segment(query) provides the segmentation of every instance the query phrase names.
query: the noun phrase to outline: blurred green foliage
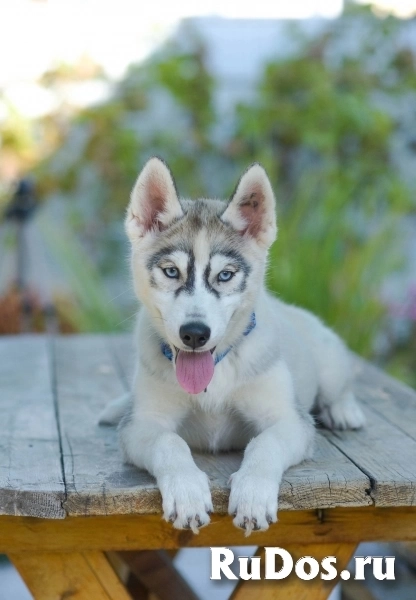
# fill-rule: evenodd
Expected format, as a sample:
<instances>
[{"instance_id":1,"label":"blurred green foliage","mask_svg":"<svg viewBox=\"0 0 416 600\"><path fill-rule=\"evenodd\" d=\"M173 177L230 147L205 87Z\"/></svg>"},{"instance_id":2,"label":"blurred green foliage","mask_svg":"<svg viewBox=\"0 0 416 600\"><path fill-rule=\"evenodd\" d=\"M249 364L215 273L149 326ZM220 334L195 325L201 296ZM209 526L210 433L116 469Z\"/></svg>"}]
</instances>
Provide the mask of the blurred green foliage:
<instances>
[{"instance_id":1,"label":"blurred green foliage","mask_svg":"<svg viewBox=\"0 0 416 600\"><path fill-rule=\"evenodd\" d=\"M268 169L278 200L279 239L272 248L268 273L269 288L284 299L311 309L342 334L351 348L367 356L373 354L376 336L388 326L388 308L380 301L380 287L388 275L399 268L402 260L400 224L404 216L414 211L409 188L404 182L392 148L392 141L403 124L391 108L396 100L416 89L415 58L409 50L395 43L401 24L393 18L377 19L368 8L348 5L345 14L312 39L300 36L299 51L291 57L266 64L252 100L238 103L230 120L222 124L215 106L216 81L208 69L203 43L194 38L185 46L172 41L144 64L131 67L124 79L115 85L111 99L81 112L74 120L56 151L36 168L39 190L45 198L58 193L69 201L71 225L81 242L95 249L94 261L101 275L119 269L126 250L121 222L131 188L142 164L153 153L165 157L177 179L180 193L194 197L231 193L241 170L256 160ZM101 311L86 309L77 316L80 329L112 328L118 325L113 314L103 319ZM83 271L79 278L80 306L89 306L86 295L97 298L93 282ZM348 53L339 51L339 40L346 31L356 31L356 49ZM61 259L70 261L73 276L81 259L68 242Z\"/></svg>"},{"instance_id":2,"label":"blurred green foliage","mask_svg":"<svg viewBox=\"0 0 416 600\"><path fill-rule=\"evenodd\" d=\"M113 303L106 290L101 277L94 265L83 249L66 233L58 229L48 220L41 222L41 231L46 243L53 248L55 257L62 270L61 274L65 279L70 295L66 301L60 303L59 308L61 315L75 331L102 332L111 332L120 327L125 320L123 315L118 306Z\"/></svg>"},{"instance_id":3,"label":"blurred green foliage","mask_svg":"<svg viewBox=\"0 0 416 600\"><path fill-rule=\"evenodd\" d=\"M238 125L236 137L244 142L243 154L248 154L267 164L271 173L276 175L276 180L286 184L289 197L295 192L296 181L305 168L331 172L336 170L348 172L350 178L361 179L367 183L377 180L389 164L389 137L393 128L392 119L384 112L376 108L370 101L364 73L359 64L345 64L334 71L323 63L323 57L312 54L279 63L268 64L254 105L241 105L237 107Z\"/></svg>"},{"instance_id":4,"label":"blurred green foliage","mask_svg":"<svg viewBox=\"0 0 416 600\"><path fill-rule=\"evenodd\" d=\"M374 349L374 339L385 321L387 309L380 299L380 288L387 275L400 267L401 259L397 240L400 211L393 207L382 217L370 221L350 199L360 197L362 190L360 184L345 177L340 173L323 177L310 172L300 178L298 192L281 217L279 238L271 252L268 280L270 287L287 301L307 308L319 315L342 335L351 348L369 357ZM378 189L368 187L365 191L370 203L378 194Z\"/></svg>"},{"instance_id":5,"label":"blurred green foliage","mask_svg":"<svg viewBox=\"0 0 416 600\"><path fill-rule=\"evenodd\" d=\"M266 167L276 191L280 217L279 238L271 252L268 280L270 288L287 301L304 306L319 315L342 335L353 349L367 356L373 354L375 337L386 322L388 310L380 299L380 287L388 274L401 267L400 221L402 217L414 209L410 193L392 159L391 138L398 125L391 114L373 101L374 92L397 93L397 85L392 89L386 78L386 72L367 71L363 58L344 57L335 68L324 60L337 32L338 27L306 46L302 55L267 65L256 96L252 102L237 106L236 130L234 140L235 156L242 165L256 159ZM395 81L399 81L404 93L409 82L411 90L415 79L408 77L408 63L401 64L396 55L387 69L395 71ZM388 27L389 36L395 32Z\"/></svg>"}]
</instances>

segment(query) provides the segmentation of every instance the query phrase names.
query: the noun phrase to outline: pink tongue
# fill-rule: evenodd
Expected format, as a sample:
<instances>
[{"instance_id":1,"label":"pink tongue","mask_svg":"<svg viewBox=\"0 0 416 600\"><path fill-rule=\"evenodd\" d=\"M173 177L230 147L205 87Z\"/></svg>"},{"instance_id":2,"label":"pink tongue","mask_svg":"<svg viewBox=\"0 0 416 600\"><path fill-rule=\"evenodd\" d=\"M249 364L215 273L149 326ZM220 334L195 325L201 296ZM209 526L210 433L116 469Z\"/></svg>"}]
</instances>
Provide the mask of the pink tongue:
<instances>
[{"instance_id":1,"label":"pink tongue","mask_svg":"<svg viewBox=\"0 0 416 600\"><path fill-rule=\"evenodd\" d=\"M191 394L197 394L205 390L212 378L214 373L214 361L210 351L200 352L191 352L179 351L176 361L176 374L178 382L184 390Z\"/></svg>"}]
</instances>

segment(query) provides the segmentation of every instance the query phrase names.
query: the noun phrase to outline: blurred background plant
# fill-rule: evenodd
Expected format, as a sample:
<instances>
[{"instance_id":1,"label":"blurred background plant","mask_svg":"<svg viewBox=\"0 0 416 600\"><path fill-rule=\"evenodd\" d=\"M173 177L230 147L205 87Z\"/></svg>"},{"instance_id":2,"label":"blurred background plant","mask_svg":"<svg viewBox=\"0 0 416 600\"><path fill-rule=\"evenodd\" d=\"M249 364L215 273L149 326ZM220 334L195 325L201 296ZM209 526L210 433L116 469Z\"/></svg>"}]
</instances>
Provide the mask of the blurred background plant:
<instances>
[{"instance_id":1,"label":"blurred background plant","mask_svg":"<svg viewBox=\"0 0 416 600\"><path fill-rule=\"evenodd\" d=\"M135 309L127 268L127 248L122 226L124 210L137 172L149 156L157 153L169 162L183 196L229 196L242 170L253 161L259 161L268 169L278 201L279 239L272 248L268 273L269 288L283 299L309 308L336 329L356 352L384 363L392 372L415 386L416 298L414 293L416 252L411 244L415 216L416 156L416 88L415 21L375 15L371 7L347 4L342 15L312 29L286 22L283 35L292 42L291 52L269 55L251 83L238 92L232 78L220 77L213 66L211 42L201 19L184 22L176 33L144 62L132 65L119 81L109 80L98 66L87 60L74 66L60 65L44 74L39 85L54 90L60 100L54 109L37 119L25 120L11 109L0 123L1 142L0 163L5 171L18 163L17 172L32 172L40 205L36 219L40 243L60 284L51 294L58 309L61 330L100 331L130 329ZM107 86L102 100L83 109L67 105L62 90L73 81L82 80ZM10 178L3 176L0 200L4 205L10 194ZM0 332L13 321L0 302ZM15 290L6 288L3 299L17 307Z\"/></svg>"}]
</instances>

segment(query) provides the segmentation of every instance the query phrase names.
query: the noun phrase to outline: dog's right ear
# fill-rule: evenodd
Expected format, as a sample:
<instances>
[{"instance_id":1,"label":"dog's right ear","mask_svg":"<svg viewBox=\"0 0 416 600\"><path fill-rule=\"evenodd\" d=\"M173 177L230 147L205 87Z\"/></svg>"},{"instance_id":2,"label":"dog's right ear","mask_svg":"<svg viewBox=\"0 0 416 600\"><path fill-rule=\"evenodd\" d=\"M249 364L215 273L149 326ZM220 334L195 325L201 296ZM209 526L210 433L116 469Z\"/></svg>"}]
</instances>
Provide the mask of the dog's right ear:
<instances>
[{"instance_id":1,"label":"dog's right ear","mask_svg":"<svg viewBox=\"0 0 416 600\"><path fill-rule=\"evenodd\" d=\"M159 232L164 230L177 218L183 216L183 211L179 201L174 181L170 171L166 164L160 158L152 157L145 165L140 173L132 191L130 203L127 210L125 225L127 233L131 241L136 240L149 232Z\"/></svg>"}]
</instances>

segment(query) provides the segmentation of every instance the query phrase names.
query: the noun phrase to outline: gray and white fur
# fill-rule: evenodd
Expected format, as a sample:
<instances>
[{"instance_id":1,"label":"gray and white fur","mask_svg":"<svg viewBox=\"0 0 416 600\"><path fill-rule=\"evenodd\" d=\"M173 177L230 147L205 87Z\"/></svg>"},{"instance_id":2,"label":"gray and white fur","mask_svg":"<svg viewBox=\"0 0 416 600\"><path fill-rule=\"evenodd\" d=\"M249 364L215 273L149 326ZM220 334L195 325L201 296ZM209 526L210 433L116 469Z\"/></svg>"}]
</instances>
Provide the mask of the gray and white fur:
<instances>
[{"instance_id":1,"label":"gray and white fur","mask_svg":"<svg viewBox=\"0 0 416 600\"><path fill-rule=\"evenodd\" d=\"M162 495L164 518L178 528L190 528L196 533L199 527L209 524L212 505L208 476L195 465L190 448L211 452L244 448L244 458L238 471L232 475L229 508L234 524L249 534L254 530L266 530L277 518L279 485L285 470L311 456L313 451L314 427L311 409L328 428L360 428L365 419L351 389L351 367L349 353L341 340L317 318L305 310L285 304L268 293L263 285L268 251L276 236L275 198L266 172L259 164L252 165L242 176L230 201L200 199L195 201L179 199L171 173L162 160L151 158L142 170L133 189L126 219L126 230L131 242L131 260L135 292L141 303L136 330L137 352L135 380L132 395L121 398L107 407L101 417L101 423L120 423L120 438L126 460L154 474ZM161 352L161 343L167 343L173 353L192 351L181 333L190 322L205 327L203 346L193 351L211 350L213 357L230 350L217 365L206 391L191 395L179 385L175 371L175 359L171 361ZM254 311L257 326L247 335L243 335Z\"/></svg>"}]
</instances>

